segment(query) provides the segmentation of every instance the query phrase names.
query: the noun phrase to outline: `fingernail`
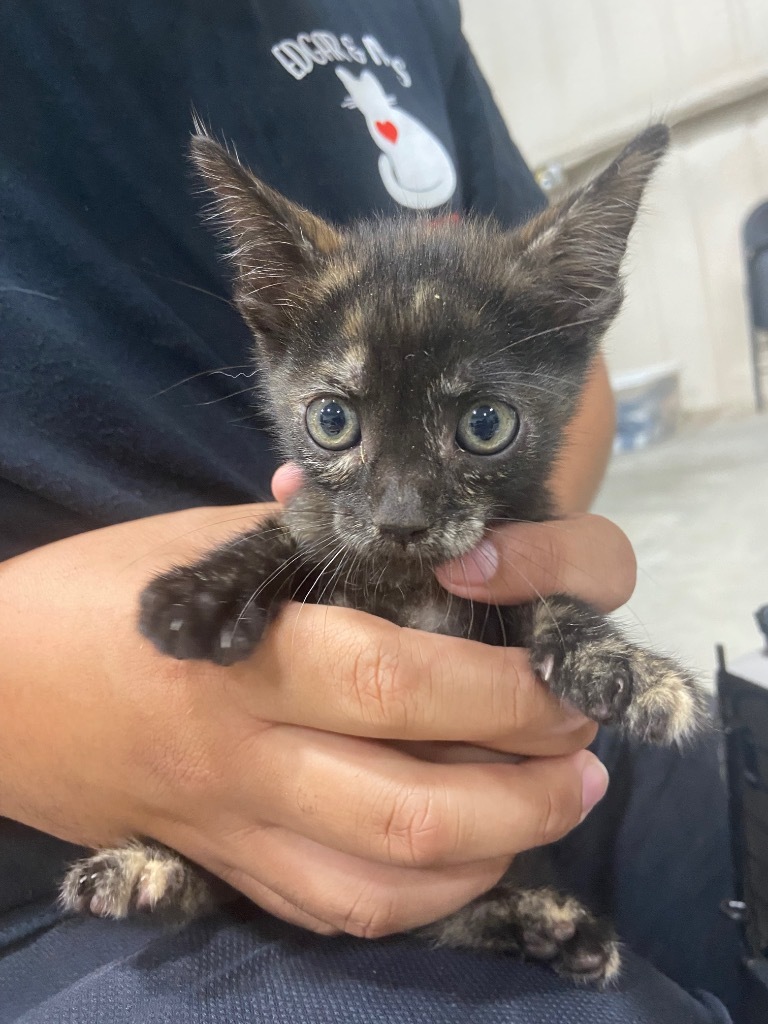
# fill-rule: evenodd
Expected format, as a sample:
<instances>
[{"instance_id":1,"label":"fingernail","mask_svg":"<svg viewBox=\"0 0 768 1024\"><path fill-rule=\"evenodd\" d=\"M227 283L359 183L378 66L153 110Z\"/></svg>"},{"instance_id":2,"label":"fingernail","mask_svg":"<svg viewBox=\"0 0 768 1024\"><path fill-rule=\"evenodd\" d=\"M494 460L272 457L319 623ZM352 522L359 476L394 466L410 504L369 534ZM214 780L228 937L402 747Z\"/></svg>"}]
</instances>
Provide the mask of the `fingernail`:
<instances>
[{"instance_id":1,"label":"fingernail","mask_svg":"<svg viewBox=\"0 0 768 1024\"><path fill-rule=\"evenodd\" d=\"M495 546L491 541L484 539L466 555L441 567L438 572L446 581L454 585L464 585L471 586L489 582L495 576L499 562L499 555Z\"/></svg>"},{"instance_id":2,"label":"fingernail","mask_svg":"<svg viewBox=\"0 0 768 1024\"><path fill-rule=\"evenodd\" d=\"M608 787L609 775L604 765L597 758L591 757L584 768L582 776L582 815L579 822L584 820L588 814L600 800L604 797Z\"/></svg>"}]
</instances>

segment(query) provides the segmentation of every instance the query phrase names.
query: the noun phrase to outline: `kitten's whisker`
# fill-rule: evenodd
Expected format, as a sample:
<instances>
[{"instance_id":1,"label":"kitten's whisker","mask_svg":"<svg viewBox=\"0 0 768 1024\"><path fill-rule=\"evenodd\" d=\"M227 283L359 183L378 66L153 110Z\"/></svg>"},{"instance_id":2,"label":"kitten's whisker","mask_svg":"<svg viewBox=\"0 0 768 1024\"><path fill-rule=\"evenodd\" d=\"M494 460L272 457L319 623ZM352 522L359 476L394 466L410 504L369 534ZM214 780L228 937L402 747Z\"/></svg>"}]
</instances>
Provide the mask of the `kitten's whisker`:
<instances>
[{"instance_id":1,"label":"kitten's whisker","mask_svg":"<svg viewBox=\"0 0 768 1024\"><path fill-rule=\"evenodd\" d=\"M502 647L506 648L509 646L507 633L502 610L498 602L494 601L493 606L496 612L500 627L502 636Z\"/></svg>"},{"instance_id":2,"label":"kitten's whisker","mask_svg":"<svg viewBox=\"0 0 768 1024\"><path fill-rule=\"evenodd\" d=\"M502 639L502 647L506 648L508 645L508 638L502 610L497 601L492 599L490 586L486 586L490 600L486 604L486 614L482 629L486 630L492 606L496 613L501 631ZM461 562L466 581L466 571L463 560ZM489 566L490 564L490 557L486 555ZM474 618L474 608L472 612Z\"/></svg>"},{"instance_id":3,"label":"kitten's whisker","mask_svg":"<svg viewBox=\"0 0 768 1024\"><path fill-rule=\"evenodd\" d=\"M466 636L471 637L474 624L475 611L474 608L474 602L470 596L469 600L470 608L470 620ZM465 585L469 586L464 557L461 557L459 561L464 579Z\"/></svg>"},{"instance_id":4,"label":"kitten's whisker","mask_svg":"<svg viewBox=\"0 0 768 1024\"><path fill-rule=\"evenodd\" d=\"M538 599L544 606L560 638L561 644L565 647L564 639L556 619L547 600L527 576L514 561L500 553L502 560L514 570L532 590L536 595Z\"/></svg>"},{"instance_id":5,"label":"kitten's whisker","mask_svg":"<svg viewBox=\"0 0 768 1024\"><path fill-rule=\"evenodd\" d=\"M267 586L298 561L303 558L303 553L298 552L289 559L279 565L251 594L245 603L238 616L233 629L233 638L236 633L239 625L247 611L257 599Z\"/></svg>"},{"instance_id":6,"label":"kitten's whisker","mask_svg":"<svg viewBox=\"0 0 768 1024\"><path fill-rule=\"evenodd\" d=\"M174 389L201 377L219 374L223 374L229 376L226 371L233 370L241 370L245 368L252 368L252 363L244 363L208 370L202 370L183 379L152 395L153 399L161 396Z\"/></svg>"},{"instance_id":7,"label":"kitten's whisker","mask_svg":"<svg viewBox=\"0 0 768 1024\"><path fill-rule=\"evenodd\" d=\"M328 581L327 581L316 602L318 604L322 604L327 593L333 588L338 576L343 568L343 560L341 565L334 568ZM345 555L347 550L346 545L342 542L334 558L323 566L323 573L327 573L335 561L340 557Z\"/></svg>"},{"instance_id":8,"label":"kitten's whisker","mask_svg":"<svg viewBox=\"0 0 768 1024\"><path fill-rule=\"evenodd\" d=\"M588 571L581 565L559 555L559 563L563 566L568 567L580 573L588 580L598 583L602 581L602 577ZM513 549L520 557L533 566L538 569L546 569L548 565L536 562L528 553L529 550L544 552L546 549L542 547L528 543L525 549ZM487 533L497 533L501 532L487 527ZM540 523L536 525L556 525L554 524ZM509 544L509 537L505 543Z\"/></svg>"},{"instance_id":9,"label":"kitten's whisker","mask_svg":"<svg viewBox=\"0 0 768 1024\"><path fill-rule=\"evenodd\" d=\"M216 398L194 404L196 408L204 407L230 400L243 394L260 391L262 387L260 383Z\"/></svg>"},{"instance_id":10,"label":"kitten's whisker","mask_svg":"<svg viewBox=\"0 0 768 1024\"><path fill-rule=\"evenodd\" d=\"M319 582L329 566L336 557L344 552L345 547L342 543L334 547L327 559L318 568L317 574L314 581L308 583L305 595L301 602L299 611L294 622L294 627L292 632L291 647L291 651L293 652L295 644L296 633L301 615L306 605L309 601L310 596L315 587ZM318 605L322 603L319 599L310 603Z\"/></svg>"},{"instance_id":11,"label":"kitten's whisker","mask_svg":"<svg viewBox=\"0 0 768 1024\"><path fill-rule=\"evenodd\" d=\"M344 585L344 594L346 599L347 589L349 585L350 576L356 575L359 567L363 566L364 556L359 552L354 552L353 557L346 574Z\"/></svg>"},{"instance_id":12,"label":"kitten's whisker","mask_svg":"<svg viewBox=\"0 0 768 1024\"><path fill-rule=\"evenodd\" d=\"M550 334L567 330L577 326L587 325L598 322L599 317L591 317L587 318L579 319L564 324L558 325L532 333L522 338L516 339L509 343L494 351L491 355L499 355L511 349L523 344L533 341Z\"/></svg>"},{"instance_id":13,"label":"kitten's whisker","mask_svg":"<svg viewBox=\"0 0 768 1024\"><path fill-rule=\"evenodd\" d=\"M283 562L253 591L238 617L233 634L246 611L270 583L277 579L279 575L295 565L323 550L326 545L325 541L306 548L299 550L287 560Z\"/></svg>"},{"instance_id":14,"label":"kitten's whisker","mask_svg":"<svg viewBox=\"0 0 768 1024\"><path fill-rule=\"evenodd\" d=\"M324 543L315 545L310 548L297 551L292 557L279 565L252 593L239 614L233 630L234 637L238 626L248 609L257 599L267 586L278 578L280 574L290 569L298 563L302 563L307 558L319 553L327 545ZM291 593L287 599L292 598ZM302 604L307 602L305 598Z\"/></svg>"},{"instance_id":15,"label":"kitten's whisker","mask_svg":"<svg viewBox=\"0 0 768 1024\"><path fill-rule=\"evenodd\" d=\"M556 519L539 520L508 516L495 516L488 522L493 523L511 523L540 526L551 528L563 528L560 520ZM489 525L485 529L493 532L493 527Z\"/></svg>"},{"instance_id":16,"label":"kitten's whisker","mask_svg":"<svg viewBox=\"0 0 768 1024\"><path fill-rule=\"evenodd\" d=\"M236 306L234 302L223 295L220 295L200 286L195 285L176 278L159 274L142 268L142 273L186 288L208 296L228 305L231 308L236 310Z\"/></svg>"}]
</instances>

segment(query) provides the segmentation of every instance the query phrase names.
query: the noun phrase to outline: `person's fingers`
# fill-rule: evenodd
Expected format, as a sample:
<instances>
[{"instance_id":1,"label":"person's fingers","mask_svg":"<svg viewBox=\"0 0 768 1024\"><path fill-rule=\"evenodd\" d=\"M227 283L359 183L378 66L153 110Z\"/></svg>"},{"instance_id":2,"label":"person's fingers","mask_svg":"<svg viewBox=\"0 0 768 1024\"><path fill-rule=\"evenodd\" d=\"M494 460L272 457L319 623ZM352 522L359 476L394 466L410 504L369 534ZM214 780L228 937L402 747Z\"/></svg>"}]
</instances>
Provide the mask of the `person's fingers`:
<instances>
[{"instance_id":1,"label":"person's fingers","mask_svg":"<svg viewBox=\"0 0 768 1024\"><path fill-rule=\"evenodd\" d=\"M272 478L271 487L274 499L283 505L301 485L302 471L296 463L288 462L279 467Z\"/></svg>"},{"instance_id":2,"label":"person's fingers","mask_svg":"<svg viewBox=\"0 0 768 1024\"><path fill-rule=\"evenodd\" d=\"M339 931L367 938L375 938L425 925L461 907L493 886L508 868L509 858L439 868L405 868L373 863L325 847L301 835L280 829L239 832L202 855L207 868L258 904L281 918L327 935Z\"/></svg>"},{"instance_id":3,"label":"person's fingers","mask_svg":"<svg viewBox=\"0 0 768 1024\"><path fill-rule=\"evenodd\" d=\"M229 867L219 863L216 873L230 885L245 895L262 909L288 923L321 935L339 935L342 929L305 911L257 879L239 869Z\"/></svg>"},{"instance_id":4,"label":"person's fingers","mask_svg":"<svg viewBox=\"0 0 768 1024\"><path fill-rule=\"evenodd\" d=\"M636 561L631 544L619 527L601 516L587 514L539 524L528 523L498 525L489 529L483 541L468 554L435 570L439 582L453 594L489 603L514 604L535 600L551 594L565 593L581 598L603 612L614 611L630 598L636 582Z\"/></svg>"},{"instance_id":5,"label":"person's fingers","mask_svg":"<svg viewBox=\"0 0 768 1024\"><path fill-rule=\"evenodd\" d=\"M260 685L254 688L249 660L225 670L227 681L235 681L247 711L264 720L307 726L338 733L383 739L456 741L474 743L526 755L554 755L571 753L591 743L595 728L583 715L559 702L532 672L527 651L515 648L500 648L468 640L401 628L375 616L346 609L289 603L272 625L259 646Z\"/></svg>"},{"instance_id":6,"label":"person's fingers","mask_svg":"<svg viewBox=\"0 0 768 1024\"><path fill-rule=\"evenodd\" d=\"M276 726L261 734L256 743L242 742L231 753L229 775L237 780L236 790L222 795L228 813L245 819L254 814L261 822L295 831L327 847L373 861L401 866L430 867L505 857L555 841L571 830L604 794L608 775L598 760L586 750L565 758L538 758L517 764L485 763L436 764L422 761L388 745L295 727Z\"/></svg>"}]
</instances>

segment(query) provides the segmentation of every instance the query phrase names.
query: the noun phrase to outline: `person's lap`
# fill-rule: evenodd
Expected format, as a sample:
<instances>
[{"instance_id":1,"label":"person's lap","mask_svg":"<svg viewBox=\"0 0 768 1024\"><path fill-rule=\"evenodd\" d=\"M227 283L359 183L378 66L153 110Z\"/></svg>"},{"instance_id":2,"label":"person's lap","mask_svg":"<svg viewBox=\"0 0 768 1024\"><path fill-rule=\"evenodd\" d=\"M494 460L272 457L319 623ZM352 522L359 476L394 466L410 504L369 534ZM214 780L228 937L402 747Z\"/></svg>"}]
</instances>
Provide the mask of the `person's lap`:
<instances>
[{"instance_id":1,"label":"person's lap","mask_svg":"<svg viewBox=\"0 0 768 1024\"><path fill-rule=\"evenodd\" d=\"M603 730L593 748L608 767L612 778L608 794L583 825L563 842L562 868L569 890L580 894L595 911L611 916L621 938L632 950L687 990L707 989L732 1008L743 998L744 978L738 927L720 911L721 902L734 894L727 796L720 767L718 734L714 731L683 750L624 743L609 731Z\"/></svg>"},{"instance_id":2,"label":"person's lap","mask_svg":"<svg viewBox=\"0 0 768 1024\"><path fill-rule=\"evenodd\" d=\"M734 1007L740 998L739 944L734 926L719 914L718 903L731 889L725 801L713 741L689 751L632 750L605 733L596 746L614 775L608 798L561 848L570 886L598 909L611 914L627 947L620 983L606 992L571 986L545 967L488 954L429 949L405 937L376 942L320 938L260 914L238 917L235 907L173 933L147 921L118 924L88 919L42 925L37 933L24 935L24 910L0 962L0 1024L39 1024L69 1020L80 1024L179 1023L319 1024L391 1021L395 1024L474 1022L481 1024L559 1024L563 1021L597 1024L674 1024L727 1021L725 1010L710 996L689 996L675 982L690 990L707 989Z\"/></svg>"},{"instance_id":3,"label":"person's lap","mask_svg":"<svg viewBox=\"0 0 768 1024\"><path fill-rule=\"evenodd\" d=\"M248 921L222 911L179 932L164 932L147 923L127 925L91 920L61 922L0 961L0 988L3 998L0 1020L20 1024L54 1024L60 1022L111 1024L302 1024L368 1024L375 1021L396 1024L561 1024L712 1024L729 1020L714 1000L692 998L633 954L627 956L619 985L605 992L571 986L546 968L488 954L429 949L403 937L377 942L316 937L262 915Z\"/></svg>"}]
</instances>

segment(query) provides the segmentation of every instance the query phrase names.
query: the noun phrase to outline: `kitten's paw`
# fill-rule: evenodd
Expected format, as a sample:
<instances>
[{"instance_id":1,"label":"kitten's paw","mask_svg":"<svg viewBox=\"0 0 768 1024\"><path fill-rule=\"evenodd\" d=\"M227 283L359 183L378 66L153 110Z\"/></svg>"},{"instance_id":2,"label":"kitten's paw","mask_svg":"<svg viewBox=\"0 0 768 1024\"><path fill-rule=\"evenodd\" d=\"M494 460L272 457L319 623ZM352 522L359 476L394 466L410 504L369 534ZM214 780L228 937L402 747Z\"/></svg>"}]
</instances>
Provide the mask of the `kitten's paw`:
<instances>
[{"instance_id":1,"label":"kitten's paw","mask_svg":"<svg viewBox=\"0 0 768 1024\"><path fill-rule=\"evenodd\" d=\"M158 912L176 919L189 920L212 906L212 895L208 884L191 865L171 851L164 848L133 843L125 847L103 850L74 864L67 873L60 889L59 903L66 910L119 920L140 911Z\"/></svg>"},{"instance_id":2,"label":"kitten's paw","mask_svg":"<svg viewBox=\"0 0 768 1024\"><path fill-rule=\"evenodd\" d=\"M626 733L643 741L668 745L686 739L702 727L706 719L704 698L694 678L673 659L643 649L628 641L614 624L588 606L566 598L557 597L535 607L531 651L532 667L555 694L568 701L597 723L619 726Z\"/></svg>"},{"instance_id":3,"label":"kitten's paw","mask_svg":"<svg viewBox=\"0 0 768 1024\"><path fill-rule=\"evenodd\" d=\"M634 695L620 724L626 733L646 742L669 745L687 740L706 725L707 717L706 699L694 676L671 658L635 647L631 660L632 670L635 681Z\"/></svg>"},{"instance_id":4,"label":"kitten's paw","mask_svg":"<svg viewBox=\"0 0 768 1024\"><path fill-rule=\"evenodd\" d=\"M240 587L225 580L211 580L193 566L176 568L152 581L142 593L139 627L143 635L150 639L161 652L181 660L191 659L206 660L225 666L247 658L261 639L266 623L266 613L245 595Z\"/></svg>"},{"instance_id":5,"label":"kitten's paw","mask_svg":"<svg viewBox=\"0 0 768 1024\"><path fill-rule=\"evenodd\" d=\"M632 700L634 682L630 666L622 655L585 645L581 646L541 641L534 645L531 651L531 667L556 695L565 699L598 724L619 724Z\"/></svg>"},{"instance_id":6,"label":"kitten's paw","mask_svg":"<svg viewBox=\"0 0 768 1024\"><path fill-rule=\"evenodd\" d=\"M540 889L519 893L516 911L521 951L527 958L547 961L557 973L577 983L604 986L618 975L621 962L618 944L612 927L608 922L598 920L574 898L562 895L551 889Z\"/></svg>"},{"instance_id":7,"label":"kitten's paw","mask_svg":"<svg viewBox=\"0 0 768 1024\"><path fill-rule=\"evenodd\" d=\"M521 890L502 884L449 917L422 930L422 934L439 945L461 948L485 949L547 963L560 975L580 984L593 984L603 987L618 975L621 961L618 944L611 923L598 920L575 899L548 888Z\"/></svg>"}]
</instances>

